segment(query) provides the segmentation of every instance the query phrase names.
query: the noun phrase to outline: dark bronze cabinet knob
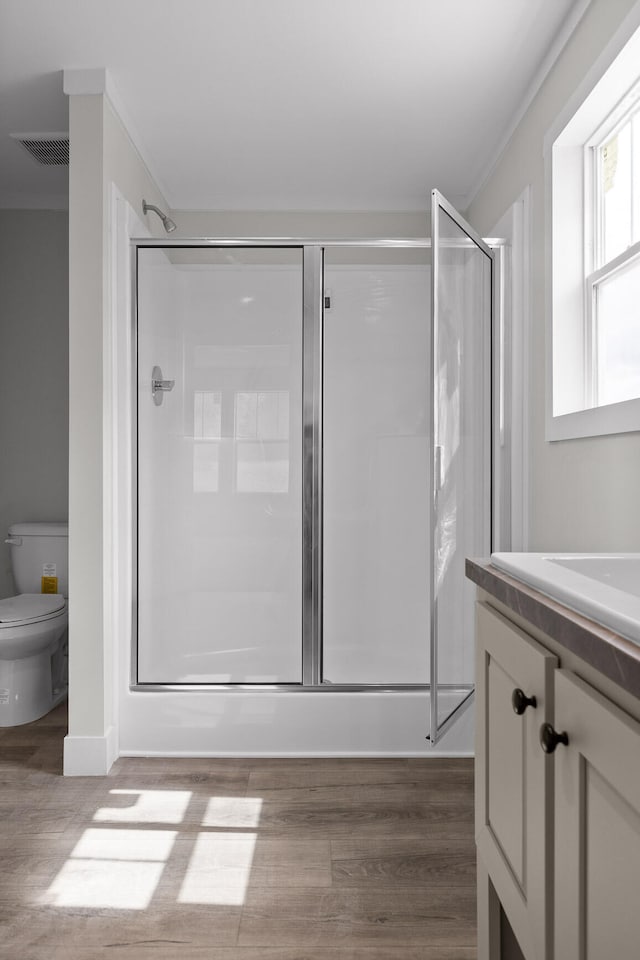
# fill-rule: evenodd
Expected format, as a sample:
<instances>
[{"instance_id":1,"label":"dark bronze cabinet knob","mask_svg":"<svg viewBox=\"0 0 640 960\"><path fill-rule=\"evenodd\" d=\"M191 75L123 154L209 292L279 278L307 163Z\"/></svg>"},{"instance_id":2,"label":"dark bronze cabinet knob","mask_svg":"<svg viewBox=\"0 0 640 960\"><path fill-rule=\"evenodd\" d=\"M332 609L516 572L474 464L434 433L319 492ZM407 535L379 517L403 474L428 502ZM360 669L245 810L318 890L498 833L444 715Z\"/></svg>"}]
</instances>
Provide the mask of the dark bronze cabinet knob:
<instances>
[{"instance_id":1,"label":"dark bronze cabinet knob","mask_svg":"<svg viewBox=\"0 0 640 960\"><path fill-rule=\"evenodd\" d=\"M528 706L535 708L537 705L536 696L527 697L523 690L517 687L512 694L512 705L514 712L518 715L523 715Z\"/></svg>"},{"instance_id":2,"label":"dark bronze cabinet knob","mask_svg":"<svg viewBox=\"0 0 640 960\"><path fill-rule=\"evenodd\" d=\"M544 723L540 729L540 742L544 752L550 754L554 752L558 744L568 745L569 741L567 732L557 733L550 723Z\"/></svg>"}]
</instances>

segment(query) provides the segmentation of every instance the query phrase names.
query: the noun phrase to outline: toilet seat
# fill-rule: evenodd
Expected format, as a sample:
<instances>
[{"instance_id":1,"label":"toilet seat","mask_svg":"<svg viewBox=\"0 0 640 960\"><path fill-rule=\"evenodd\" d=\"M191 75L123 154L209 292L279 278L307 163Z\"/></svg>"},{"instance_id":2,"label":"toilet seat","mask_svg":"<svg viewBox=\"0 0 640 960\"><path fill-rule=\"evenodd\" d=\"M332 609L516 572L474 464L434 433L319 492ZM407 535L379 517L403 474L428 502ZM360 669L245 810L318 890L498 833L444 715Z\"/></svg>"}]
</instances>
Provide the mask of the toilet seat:
<instances>
[{"instance_id":1,"label":"toilet seat","mask_svg":"<svg viewBox=\"0 0 640 960\"><path fill-rule=\"evenodd\" d=\"M52 619L67 611L65 597L60 594L22 594L0 600L0 631L4 628L14 628Z\"/></svg>"}]
</instances>

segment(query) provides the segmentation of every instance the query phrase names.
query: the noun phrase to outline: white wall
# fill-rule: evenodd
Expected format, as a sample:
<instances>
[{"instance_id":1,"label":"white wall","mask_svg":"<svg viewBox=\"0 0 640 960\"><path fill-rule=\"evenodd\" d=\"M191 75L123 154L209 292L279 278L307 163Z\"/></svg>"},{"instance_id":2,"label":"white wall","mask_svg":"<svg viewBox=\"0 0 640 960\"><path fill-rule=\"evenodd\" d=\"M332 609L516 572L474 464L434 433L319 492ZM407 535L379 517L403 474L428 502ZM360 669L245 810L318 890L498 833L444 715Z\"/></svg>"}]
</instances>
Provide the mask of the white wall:
<instances>
[{"instance_id":1,"label":"white wall","mask_svg":"<svg viewBox=\"0 0 640 960\"><path fill-rule=\"evenodd\" d=\"M112 435L104 429L111 400L110 370L112 342L111 320L112 206L112 184L138 212L143 198L162 207L167 205L104 93L76 94L70 97L69 310L69 502L70 546L69 569L70 593L69 638L70 656L69 735L65 744L65 772L106 772L115 750L114 628L108 602L112 591L110 559L114 526L110 515L112 492L110 488ZM162 233L162 224L149 222L150 228ZM128 326L129 319L124 311L118 320Z\"/></svg>"},{"instance_id":2,"label":"white wall","mask_svg":"<svg viewBox=\"0 0 640 960\"><path fill-rule=\"evenodd\" d=\"M430 235L429 216L425 213L391 212L306 212L302 211L274 212L185 211L175 210L171 214L177 225L177 230L171 238L186 237L293 237L326 239L335 238L359 238L426 237ZM429 198L425 192L425 212L429 206Z\"/></svg>"},{"instance_id":3,"label":"white wall","mask_svg":"<svg viewBox=\"0 0 640 960\"><path fill-rule=\"evenodd\" d=\"M640 473L640 437L639 433L550 443L544 440L545 402L545 283L545 231L543 137L596 58L619 27L636 0L594 0L516 130L498 164L469 207L466 215L478 231L486 235L529 183L531 187L532 310L531 367L530 529L532 550L637 550L640 542L640 509L637 492Z\"/></svg>"},{"instance_id":4,"label":"white wall","mask_svg":"<svg viewBox=\"0 0 640 960\"><path fill-rule=\"evenodd\" d=\"M35 520L67 520L68 512L68 217L66 212L39 210L1 210L0 215L0 449L2 456L0 487L0 597L11 595L15 589L11 573L9 547L2 542L8 525L13 522Z\"/></svg>"}]
</instances>

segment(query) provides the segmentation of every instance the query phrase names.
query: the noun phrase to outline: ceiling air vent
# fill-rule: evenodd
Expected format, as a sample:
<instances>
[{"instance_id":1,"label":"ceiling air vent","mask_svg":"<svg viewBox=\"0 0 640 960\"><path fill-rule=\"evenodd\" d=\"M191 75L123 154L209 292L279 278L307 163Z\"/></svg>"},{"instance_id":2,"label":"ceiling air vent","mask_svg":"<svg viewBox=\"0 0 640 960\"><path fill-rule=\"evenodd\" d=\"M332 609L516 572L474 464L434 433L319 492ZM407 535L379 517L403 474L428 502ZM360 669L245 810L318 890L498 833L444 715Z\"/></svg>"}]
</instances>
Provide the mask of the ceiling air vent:
<instances>
[{"instance_id":1,"label":"ceiling air vent","mask_svg":"<svg viewBox=\"0 0 640 960\"><path fill-rule=\"evenodd\" d=\"M29 134L11 134L10 136L15 140L41 165L69 165L69 138L68 133Z\"/></svg>"}]
</instances>

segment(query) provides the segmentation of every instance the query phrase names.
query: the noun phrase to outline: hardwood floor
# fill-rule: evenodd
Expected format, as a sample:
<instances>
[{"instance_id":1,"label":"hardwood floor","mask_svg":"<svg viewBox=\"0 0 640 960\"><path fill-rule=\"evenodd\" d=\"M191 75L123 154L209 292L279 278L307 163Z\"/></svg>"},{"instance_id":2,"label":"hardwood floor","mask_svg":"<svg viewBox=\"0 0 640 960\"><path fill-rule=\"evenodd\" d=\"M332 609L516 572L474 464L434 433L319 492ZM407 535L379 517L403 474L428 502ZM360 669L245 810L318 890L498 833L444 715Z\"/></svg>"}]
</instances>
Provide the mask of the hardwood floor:
<instances>
[{"instance_id":1,"label":"hardwood floor","mask_svg":"<svg viewBox=\"0 0 640 960\"><path fill-rule=\"evenodd\" d=\"M473 765L471 760L423 759L210 760L120 759L105 778L65 778L61 776L66 713L64 705L36 723L0 731L0 957L15 960L345 960L472 960L475 956L475 856L473 838Z\"/></svg>"}]
</instances>

